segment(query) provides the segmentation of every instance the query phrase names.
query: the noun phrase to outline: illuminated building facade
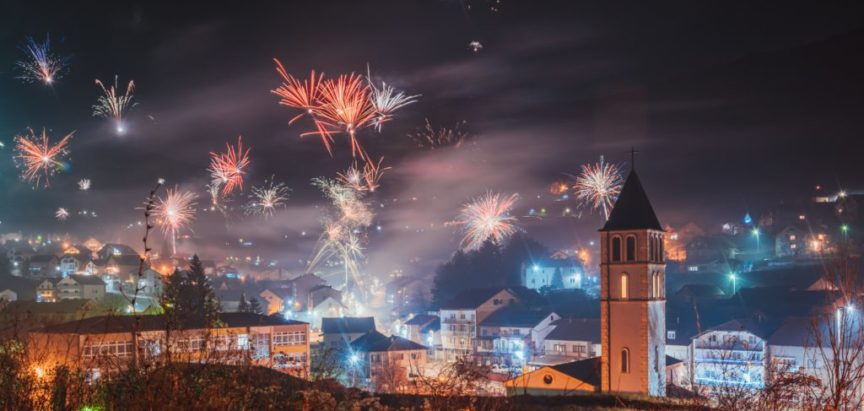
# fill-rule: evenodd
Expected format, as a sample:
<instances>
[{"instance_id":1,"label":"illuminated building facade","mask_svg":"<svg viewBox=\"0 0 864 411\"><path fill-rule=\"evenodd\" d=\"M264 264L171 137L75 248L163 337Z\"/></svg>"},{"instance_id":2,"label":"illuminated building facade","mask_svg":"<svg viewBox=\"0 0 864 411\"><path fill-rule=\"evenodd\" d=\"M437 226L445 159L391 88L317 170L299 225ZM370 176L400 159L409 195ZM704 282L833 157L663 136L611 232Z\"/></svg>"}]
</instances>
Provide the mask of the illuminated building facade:
<instances>
[{"instance_id":1,"label":"illuminated building facade","mask_svg":"<svg viewBox=\"0 0 864 411\"><path fill-rule=\"evenodd\" d=\"M100 316L49 326L29 334L28 352L34 364L42 364L46 369L62 365L86 371L92 379L108 373L124 369L133 361L161 363L167 354L175 362L203 363L244 364L264 366L307 379L309 370L309 325L303 322L291 321L249 313L222 313L219 320L225 327L215 328L207 327L200 321L190 321L187 326L167 332L166 318L162 315L142 316L138 325L137 339L133 331L135 318L130 316Z\"/></svg>"}]
</instances>

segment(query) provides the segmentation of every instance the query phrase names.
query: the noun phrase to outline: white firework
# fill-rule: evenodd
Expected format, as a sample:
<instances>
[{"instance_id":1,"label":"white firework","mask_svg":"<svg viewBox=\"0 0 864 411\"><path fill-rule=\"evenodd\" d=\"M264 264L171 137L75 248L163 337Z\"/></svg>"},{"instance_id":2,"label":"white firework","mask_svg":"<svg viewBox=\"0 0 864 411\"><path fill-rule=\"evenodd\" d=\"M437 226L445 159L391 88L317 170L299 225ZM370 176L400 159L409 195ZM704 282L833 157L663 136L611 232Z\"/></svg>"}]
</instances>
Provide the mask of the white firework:
<instances>
[{"instance_id":1,"label":"white firework","mask_svg":"<svg viewBox=\"0 0 864 411\"><path fill-rule=\"evenodd\" d=\"M87 191L91 188L91 183L90 179L85 178L78 181L77 185L78 183L79 190L83 191Z\"/></svg>"},{"instance_id":2,"label":"white firework","mask_svg":"<svg viewBox=\"0 0 864 411\"><path fill-rule=\"evenodd\" d=\"M62 221L66 221L68 218L70 214L65 208L61 207L55 212L55 216L57 220Z\"/></svg>"}]
</instances>

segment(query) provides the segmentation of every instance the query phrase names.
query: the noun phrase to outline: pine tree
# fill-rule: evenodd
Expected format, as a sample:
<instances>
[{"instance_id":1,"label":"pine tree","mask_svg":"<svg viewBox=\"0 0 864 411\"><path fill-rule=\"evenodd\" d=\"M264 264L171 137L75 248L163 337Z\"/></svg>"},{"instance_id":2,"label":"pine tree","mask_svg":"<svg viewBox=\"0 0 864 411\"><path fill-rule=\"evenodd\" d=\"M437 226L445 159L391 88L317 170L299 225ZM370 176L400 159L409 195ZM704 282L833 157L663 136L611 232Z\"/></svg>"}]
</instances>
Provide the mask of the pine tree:
<instances>
[{"instance_id":1,"label":"pine tree","mask_svg":"<svg viewBox=\"0 0 864 411\"><path fill-rule=\"evenodd\" d=\"M262 314L262 309L259 301L257 298L253 297L250 301L249 306L249 312L257 314Z\"/></svg>"},{"instance_id":2,"label":"pine tree","mask_svg":"<svg viewBox=\"0 0 864 411\"><path fill-rule=\"evenodd\" d=\"M250 305L247 301L245 294L246 293L241 293L241 295L237 311L240 312L250 312Z\"/></svg>"},{"instance_id":3,"label":"pine tree","mask_svg":"<svg viewBox=\"0 0 864 411\"><path fill-rule=\"evenodd\" d=\"M177 326L182 326L183 323L192 319L204 319L207 324L212 325L218 320L219 306L216 296L204 272L203 265L196 254L190 262L190 269L186 271L175 271L169 278L163 294L163 303L170 322Z\"/></svg>"}]
</instances>

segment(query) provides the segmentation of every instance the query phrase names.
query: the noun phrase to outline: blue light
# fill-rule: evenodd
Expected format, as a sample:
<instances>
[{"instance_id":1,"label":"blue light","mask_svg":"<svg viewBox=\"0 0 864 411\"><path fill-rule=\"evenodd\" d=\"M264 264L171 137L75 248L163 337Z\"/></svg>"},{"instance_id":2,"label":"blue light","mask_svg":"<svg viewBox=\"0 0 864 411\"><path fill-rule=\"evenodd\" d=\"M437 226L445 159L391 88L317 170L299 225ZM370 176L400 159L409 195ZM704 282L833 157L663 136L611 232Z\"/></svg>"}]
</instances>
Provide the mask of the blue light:
<instances>
[{"instance_id":1,"label":"blue light","mask_svg":"<svg viewBox=\"0 0 864 411\"><path fill-rule=\"evenodd\" d=\"M752 222L752 218L750 214L748 213L746 213L743 219L744 224L747 225L751 224Z\"/></svg>"}]
</instances>

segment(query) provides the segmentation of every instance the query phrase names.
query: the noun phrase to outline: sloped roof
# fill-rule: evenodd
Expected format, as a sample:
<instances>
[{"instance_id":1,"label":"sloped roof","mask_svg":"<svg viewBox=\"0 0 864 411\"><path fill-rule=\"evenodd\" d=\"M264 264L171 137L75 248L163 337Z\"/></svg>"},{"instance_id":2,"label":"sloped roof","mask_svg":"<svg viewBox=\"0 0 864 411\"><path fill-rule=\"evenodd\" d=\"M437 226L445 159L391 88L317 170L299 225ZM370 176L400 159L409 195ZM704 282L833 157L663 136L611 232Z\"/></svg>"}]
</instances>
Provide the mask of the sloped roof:
<instances>
[{"instance_id":1,"label":"sloped roof","mask_svg":"<svg viewBox=\"0 0 864 411\"><path fill-rule=\"evenodd\" d=\"M99 316L45 327L38 331L49 333L65 333L88 334L131 332L136 318L132 316L118 316ZM221 313L218 318L229 327L238 327L309 324L299 321L287 320L280 316L267 316L251 313ZM162 315L145 315L140 317L138 328L141 331L157 331L166 329L166 317ZM206 328L203 319L186 321L184 329L195 329Z\"/></svg>"},{"instance_id":2,"label":"sloped roof","mask_svg":"<svg viewBox=\"0 0 864 411\"><path fill-rule=\"evenodd\" d=\"M425 346L395 335L388 337L377 331L372 331L355 340L351 344L352 349L356 351L367 352L405 351L426 350Z\"/></svg>"},{"instance_id":3,"label":"sloped roof","mask_svg":"<svg viewBox=\"0 0 864 411\"><path fill-rule=\"evenodd\" d=\"M72 279L79 284L84 285L100 285L104 286L105 282L98 276L92 275L81 275L73 274L68 277Z\"/></svg>"},{"instance_id":4,"label":"sloped roof","mask_svg":"<svg viewBox=\"0 0 864 411\"><path fill-rule=\"evenodd\" d=\"M635 170L631 170L617 199L608 220L601 230L603 231L642 229L663 230Z\"/></svg>"},{"instance_id":5,"label":"sloped roof","mask_svg":"<svg viewBox=\"0 0 864 411\"><path fill-rule=\"evenodd\" d=\"M676 293L676 295L687 295L698 298L716 298L725 296L725 294L718 286L711 284L684 284Z\"/></svg>"},{"instance_id":6,"label":"sloped roof","mask_svg":"<svg viewBox=\"0 0 864 411\"><path fill-rule=\"evenodd\" d=\"M471 309L479 306L501 291L507 289L504 287L496 287L492 288L475 288L464 290L460 292L446 303L442 304L442 309Z\"/></svg>"},{"instance_id":7,"label":"sloped roof","mask_svg":"<svg viewBox=\"0 0 864 411\"><path fill-rule=\"evenodd\" d=\"M48 262L57 258L52 254L38 254L29 258L29 262L31 263Z\"/></svg>"},{"instance_id":8,"label":"sloped roof","mask_svg":"<svg viewBox=\"0 0 864 411\"><path fill-rule=\"evenodd\" d=\"M554 322L555 328L547 335L546 340L567 341L589 341L593 343L600 343L601 322L599 318L569 318L565 319L560 319Z\"/></svg>"},{"instance_id":9,"label":"sloped roof","mask_svg":"<svg viewBox=\"0 0 864 411\"><path fill-rule=\"evenodd\" d=\"M480 324L482 326L497 326L520 327L535 327L550 315L554 313L549 310L535 310L519 307L508 307L499 310L493 313Z\"/></svg>"},{"instance_id":10,"label":"sloped roof","mask_svg":"<svg viewBox=\"0 0 864 411\"><path fill-rule=\"evenodd\" d=\"M439 317L434 315L422 314L418 314L409 320L405 322L405 325L425 325L438 319Z\"/></svg>"},{"instance_id":11,"label":"sloped roof","mask_svg":"<svg viewBox=\"0 0 864 411\"><path fill-rule=\"evenodd\" d=\"M324 334L350 334L367 333L375 330L374 317L339 317L335 318L321 318L321 329Z\"/></svg>"},{"instance_id":12,"label":"sloped roof","mask_svg":"<svg viewBox=\"0 0 864 411\"><path fill-rule=\"evenodd\" d=\"M594 386L599 386L601 382L601 357L592 357L594 358L585 359L557 365L549 367L569 376Z\"/></svg>"}]
</instances>

